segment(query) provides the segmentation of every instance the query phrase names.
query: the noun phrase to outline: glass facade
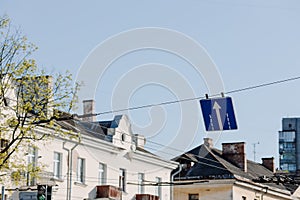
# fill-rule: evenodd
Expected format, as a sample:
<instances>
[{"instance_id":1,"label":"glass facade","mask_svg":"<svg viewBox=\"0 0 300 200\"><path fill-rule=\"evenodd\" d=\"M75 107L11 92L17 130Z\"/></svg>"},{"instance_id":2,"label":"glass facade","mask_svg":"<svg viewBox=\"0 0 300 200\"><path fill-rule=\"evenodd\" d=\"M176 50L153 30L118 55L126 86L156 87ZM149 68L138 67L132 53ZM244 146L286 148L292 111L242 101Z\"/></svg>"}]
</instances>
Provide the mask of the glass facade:
<instances>
[{"instance_id":1,"label":"glass facade","mask_svg":"<svg viewBox=\"0 0 300 200\"><path fill-rule=\"evenodd\" d=\"M279 132L279 156L280 154L279 160L280 166L280 170L292 172L295 172L296 170L296 131L288 130L284 130Z\"/></svg>"}]
</instances>

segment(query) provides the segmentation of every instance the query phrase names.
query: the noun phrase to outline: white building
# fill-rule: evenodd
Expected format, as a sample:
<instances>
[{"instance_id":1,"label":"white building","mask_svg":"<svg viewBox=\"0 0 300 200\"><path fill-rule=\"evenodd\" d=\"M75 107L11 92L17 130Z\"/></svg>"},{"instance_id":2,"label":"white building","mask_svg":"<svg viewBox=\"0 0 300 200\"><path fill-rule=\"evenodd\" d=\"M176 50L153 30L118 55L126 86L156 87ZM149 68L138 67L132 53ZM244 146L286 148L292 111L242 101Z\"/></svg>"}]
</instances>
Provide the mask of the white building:
<instances>
[{"instance_id":1,"label":"white building","mask_svg":"<svg viewBox=\"0 0 300 200\"><path fill-rule=\"evenodd\" d=\"M64 139L56 137L44 142L40 142L36 144L36 149L29 148L27 153L28 161L42 168L39 178L30 180L30 174L26 176L27 181L21 181L19 185L15 186L9 186L5 185L8 199L16 200L19 199L37 199L37 185L42 185L51 190L51 200L102 199L116 199L129 200L146 198L147 199L161 199L166 200L170 199L170 186L162 187L160 182L170 182L170 172L178 166L176 162L165 160L145 150L144 147L146 141L143 136L132 133L131 126L127 116L123 115L118 115L113 120L104 122L88 121L74 119L56 122L65 130L71 130L75 133L80 133L80 141L73 139ZM36 132L48 132L50 134L54 130L40 129ZM89 106L92 101L86 101L84 106Z\"/></svg>"}]
</instances>

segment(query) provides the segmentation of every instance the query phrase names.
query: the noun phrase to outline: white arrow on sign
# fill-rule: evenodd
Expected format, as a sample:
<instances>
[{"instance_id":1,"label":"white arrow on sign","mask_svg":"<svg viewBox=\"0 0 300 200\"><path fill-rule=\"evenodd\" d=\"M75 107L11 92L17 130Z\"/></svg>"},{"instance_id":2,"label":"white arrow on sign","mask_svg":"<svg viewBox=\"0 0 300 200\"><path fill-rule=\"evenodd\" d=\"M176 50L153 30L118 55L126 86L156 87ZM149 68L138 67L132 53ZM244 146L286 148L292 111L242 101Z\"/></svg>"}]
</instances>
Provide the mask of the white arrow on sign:
<instances>
[{"instance_id":1,"label":"white arrow on sign","mask_svg":"<svg viewBox=\"0 0 300 200\"><path fill-rule=\"evenodd\" d=\"M216 113L219 126L220 130L223 130L223 124L221 118L220 111L221 107L215 100L214 106L213 104L213 109L214 109Z\"/></svg>"}]
</instances>

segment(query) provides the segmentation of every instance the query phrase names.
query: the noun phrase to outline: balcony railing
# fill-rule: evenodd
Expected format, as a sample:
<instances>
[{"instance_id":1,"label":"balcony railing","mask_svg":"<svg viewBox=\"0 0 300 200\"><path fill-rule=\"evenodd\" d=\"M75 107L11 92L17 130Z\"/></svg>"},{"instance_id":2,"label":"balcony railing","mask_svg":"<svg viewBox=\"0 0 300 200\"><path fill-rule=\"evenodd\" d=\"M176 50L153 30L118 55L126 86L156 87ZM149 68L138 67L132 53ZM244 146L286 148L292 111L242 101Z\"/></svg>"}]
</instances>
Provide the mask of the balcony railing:
<instances>
[{"instance_id":1,"label":"balcony railing","mask_svg":"<svg viewBox=\"0 0 300 200\"><path fill-rule=\"evenodd\" d=\"M159 196L157 196L149 194L136 194L136 200L159 200Z\"/></svg>"},{"instance_id":2,"label":"balcony railing","mask_svg":"<svg viewBox=\"0 0 300 200\"><path fill-rule=\"evenodd\" d=\"M115 200L121 200L121 192L117 187L109 185L99 185L101 186L97 186L97 198L107 198Z\"/></svg>"}]
</instances>

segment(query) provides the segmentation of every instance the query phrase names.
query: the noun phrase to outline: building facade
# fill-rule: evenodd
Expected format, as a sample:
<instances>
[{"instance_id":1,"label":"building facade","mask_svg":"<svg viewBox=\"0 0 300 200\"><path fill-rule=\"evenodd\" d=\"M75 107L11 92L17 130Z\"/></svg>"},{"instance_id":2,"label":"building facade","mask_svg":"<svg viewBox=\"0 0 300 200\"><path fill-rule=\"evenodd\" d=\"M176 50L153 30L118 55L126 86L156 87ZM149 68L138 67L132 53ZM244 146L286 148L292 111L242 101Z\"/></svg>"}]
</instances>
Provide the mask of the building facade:
<instances>
[{"instance_id":1,"label":"building facade","mask_svg":"<svg viewBox=\"0 0 300 200\"><path fill-rule=\"evenodd\" d=\"M300 118L283 118L282 121L282 129L279 133L279 166L280 170L285 171L290 173L294 173L298 170L300 170Z\"/></svg>"},{"instance_id":2,"label":"building facade","mask_svg":"<svg viewBox=\"0 0 300 200\"><path fill-rule=\"evenodd\" d=\"M262 163L257 163L246 159L245 146L245 142L227 143L222 143L222 150L213 148L211 139L205 137L204 144L197 147L173 159L180 163L182 166L172 172L172 176L175 184L174 189L174 200L209 200L213 199L218 200L271 200L298 199L299 197L297 190L299 185L286 178L286 180L281 176L274 175L274 157L262 159Z\"/></svg>"},{"instance_id":3,"label":"building facade","mask_svg":"<svg viewBox=\"0 0 300 200\"><path fill-rule=\"evenodd\" d=\"M7 83L7 90L3 94L0 104L0 148L6 155L10 141L21 141L21 139L13 136L26 130L31 133L17 148L13 157L9 157L7 167L2 167L0 173L0 179L5 199L14 200L77 200L99 199L106 200L140 200L145 198L170 200L170 187L162 187L161 183L170 182L170 172L178 166L176 162L163 159L147 151L144 147L146 140L142 135L134 134L131 128L131 123L126 115L119 115L108 121L98 121L93 117L94 101L90 100L84 101L84 119L50 108L52 95L43 98L46 104L36 97L37 105L42 104L42 108L38 112L32 108L31 98L24 98L22 102L18 97L19 91L24 91L28 85L19 85L8 78ZM28 131L26 125L18 129L19 126L14 126L16 119L24 119L28 120L23 120L23 124L39 123ZM47 86L51 92L52 77L45 77ZM23 116L30 116L30 119L36 119L42 112L43 118L34 122ZM52 126L48 126L49 119L55 116L56 121L51 121ZM26 105L23 110L17 105ZM17 114L22 110L22 114Z\"/></svg>"},{"instance_id":4,"label":"building facade","mask_svg":"<svg viewBox=\"0 0 300 200\"><path fill-rule=\"evenodd\" d=\"M23 152L27 157L27 164L34 167L39 166L41 170L36 178L25 172L19 181L14 184L5 183L5 192L7 199L14 200L35 200L40 191L48 191L48 200L74 200L78 199L122 200L159 199L170 200L170 187L162 187L160 183L165 182L170 182L170 172L178 166L176 162L163 159L147 151L144 147L146 140L142 135L132 133L130 121L126 115L114 116L114 119L109 121L89 121L91 118L85 120L73 119L57 122L65 131L71 131L77 135L80 135L79 139L63 138L54 137L43 142L37 142L34 147L28 147L27 152ZM50 134L54 130L40 129L36 129L37 132ZM10 172L7 176L11 176L14 172Z\"/></svg>"}]
</instances>

